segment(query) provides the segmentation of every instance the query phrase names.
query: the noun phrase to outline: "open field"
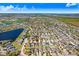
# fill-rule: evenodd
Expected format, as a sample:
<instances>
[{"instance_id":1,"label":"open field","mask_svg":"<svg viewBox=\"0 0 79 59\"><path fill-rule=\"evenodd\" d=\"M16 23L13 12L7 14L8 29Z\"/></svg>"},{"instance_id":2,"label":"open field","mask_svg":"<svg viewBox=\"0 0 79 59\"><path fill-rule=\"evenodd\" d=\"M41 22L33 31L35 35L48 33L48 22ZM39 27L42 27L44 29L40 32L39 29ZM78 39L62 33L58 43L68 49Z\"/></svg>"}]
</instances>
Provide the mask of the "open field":
<instances>
[{"instance_id":1,"label":"open field","mask_svg":"<svg viewBox=\"0 0 79 59\"><path fill-rule=\"evenodd\" d=\"M66 23L69 24L76 26L79 26L79 18L75 18L67 17L59 17L58 19L61 21Z\"/></svg>"}]
</instances>

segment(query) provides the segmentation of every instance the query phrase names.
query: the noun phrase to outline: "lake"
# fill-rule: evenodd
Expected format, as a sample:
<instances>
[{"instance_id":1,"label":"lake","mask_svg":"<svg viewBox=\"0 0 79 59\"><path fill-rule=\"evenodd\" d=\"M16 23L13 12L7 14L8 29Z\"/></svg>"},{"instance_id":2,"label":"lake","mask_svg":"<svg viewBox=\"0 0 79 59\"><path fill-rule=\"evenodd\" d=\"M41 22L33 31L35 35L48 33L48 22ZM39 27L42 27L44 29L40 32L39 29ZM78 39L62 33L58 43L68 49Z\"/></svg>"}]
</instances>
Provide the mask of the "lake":
<instances>
[{"instance_id":1,"label":"lake","mask_svg":"<svg viewBox=\"0 0 79 59\"><path fill-rule=\"evenodd\" d=\"M1 33L0 34L0 41L5 40L14 40L21 34L24 29L20 28L21 29L17 29L5 32Z\"/></svg>"}]
</instances>

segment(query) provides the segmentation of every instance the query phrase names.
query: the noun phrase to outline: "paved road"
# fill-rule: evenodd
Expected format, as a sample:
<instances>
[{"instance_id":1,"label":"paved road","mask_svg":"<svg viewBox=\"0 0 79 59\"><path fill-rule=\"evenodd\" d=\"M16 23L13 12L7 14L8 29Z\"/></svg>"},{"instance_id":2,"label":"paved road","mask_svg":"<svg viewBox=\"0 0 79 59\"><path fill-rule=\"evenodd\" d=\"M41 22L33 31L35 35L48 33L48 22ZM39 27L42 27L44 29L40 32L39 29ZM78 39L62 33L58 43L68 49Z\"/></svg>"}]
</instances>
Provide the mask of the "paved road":
<instances>
[{"instance_id":1,"label":"paved road","mask_svg":"<svg viewBox=\"0 0 79 59\"><path fill-rule=\"evenodd\" d=\"M27 44L27 38L25 38L25 39L22 46L20 55L22 56L26 56L23 51L24 50L24 46L26 42Z\"/></svg>"}]
</instances>

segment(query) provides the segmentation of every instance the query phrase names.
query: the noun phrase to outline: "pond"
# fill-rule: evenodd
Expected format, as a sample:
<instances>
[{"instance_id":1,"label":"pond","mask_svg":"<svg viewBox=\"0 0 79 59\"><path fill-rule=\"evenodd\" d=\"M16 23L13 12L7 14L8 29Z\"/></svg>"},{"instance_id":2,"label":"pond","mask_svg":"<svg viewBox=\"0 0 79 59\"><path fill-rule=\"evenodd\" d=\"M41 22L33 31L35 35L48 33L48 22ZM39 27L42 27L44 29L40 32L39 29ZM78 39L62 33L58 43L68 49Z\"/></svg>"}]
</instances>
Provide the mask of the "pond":
<instances>
[{"instance_id":1,"label":"pond","mask_svg":"<svg viewBox=\"0 0 79 59\"><path fill-rule=\"evenodd\" d=\"M20 28L21 29L17 29L5 32L1 33L0 34L0 41L5 40L15 40L21 33L24 29Z\"/></svg>"}]
</instances>

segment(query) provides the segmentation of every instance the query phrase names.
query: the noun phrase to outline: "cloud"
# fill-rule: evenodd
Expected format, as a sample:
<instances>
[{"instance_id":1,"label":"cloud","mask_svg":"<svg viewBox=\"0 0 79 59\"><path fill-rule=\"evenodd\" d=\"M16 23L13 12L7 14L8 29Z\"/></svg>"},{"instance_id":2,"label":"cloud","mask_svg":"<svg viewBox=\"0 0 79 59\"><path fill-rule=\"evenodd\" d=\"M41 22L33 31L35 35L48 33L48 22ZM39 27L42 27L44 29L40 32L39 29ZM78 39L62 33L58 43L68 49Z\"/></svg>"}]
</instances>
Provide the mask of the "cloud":
<instances>
[{"instance_id":1,"label":"cloud","mask_svg":"<svg viewBox=\"0 0 79 59\"><path fill-rule=\"evenodd\" d=\"M23 12L28 11L26 12L33 10L35 10L34 6L30 7L32 8L30 9L25 6L21 7L18 7L18 5L14 7L13 5L8 5L10 6L0 6L0 12Z\"/></svg>"},{"instance_id":2,"label":"cloud","mask_svg":"<svg viewBox=\"0 0 79 59\"><path fill-rule=\"evenodd\" d=\"M67 2L66 7L69 7L77 5L77 3L68 3Z\"/></svg>"},{"instance_id":3,"label":"cloud","mask_svg":"<svg viewBox=\"0 0 79 59\"><path fill-rule=\"evenodd\" d=\"M15 6L10 5L8 6L0 6L0 11L10 11L15 8L13 7Z\"/></svg>"},{"instance_id":4,"label":"cloud","mask_svg":"<svg viewBox=\"0 0 79 59\"><path fill-rule=\"evenodd\" d=\"M33 6L30 7L32 8L29 8L24 5L23 7L19 7L19 5L13 6L14 5L9 5L7 6L0 6L0 13L79 13L79 11L75 10L76 11L71 10L67 10L61 9L60 10L56 9L57 10L53 9L45 9L43 8L39 9L41 8L36 8ZM66 7L68 7L76 5L77 4L73 3L75 4L70 3L66 4ZM59 11L62 10L62 12Z\"/></svg>"}]
</instances>

